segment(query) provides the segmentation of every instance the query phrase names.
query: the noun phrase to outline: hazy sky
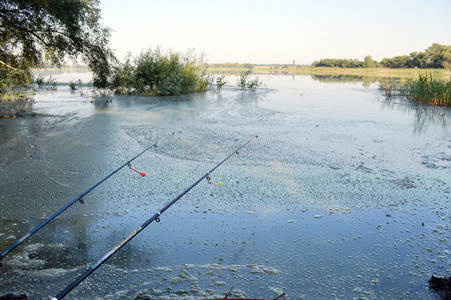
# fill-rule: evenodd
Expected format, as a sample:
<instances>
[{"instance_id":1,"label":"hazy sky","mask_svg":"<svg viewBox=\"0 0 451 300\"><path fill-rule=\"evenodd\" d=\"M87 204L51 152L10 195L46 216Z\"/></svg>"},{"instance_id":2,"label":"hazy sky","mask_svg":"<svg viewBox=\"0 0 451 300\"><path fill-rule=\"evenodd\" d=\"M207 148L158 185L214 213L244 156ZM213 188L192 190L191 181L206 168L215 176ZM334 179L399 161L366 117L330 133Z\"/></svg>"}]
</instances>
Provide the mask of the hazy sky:
<instances>
[{"instance_id":1,"label":"hazy sky","mask_svg":"<svg viewBox=\"0 0 451 300\"><path fill-rule=\"evenodd\" d=\"M377 60L398 55L407 55L414 51L423 51L434 43L451 45L451 0L310 0L227 0L223 1L205 0L101 0L102 23L114 30L111 41L118 58L122 60L129 51L136 56L141 50L154 49L158 44L161 48L184 52L191 48L195 48L197 52L204 52L209 63L233 62L263 64L274 63L291 64L295 58L296 64L308 64L323 58L356 58L361 60L368 55Z\"/></svg>"}]
</instances>

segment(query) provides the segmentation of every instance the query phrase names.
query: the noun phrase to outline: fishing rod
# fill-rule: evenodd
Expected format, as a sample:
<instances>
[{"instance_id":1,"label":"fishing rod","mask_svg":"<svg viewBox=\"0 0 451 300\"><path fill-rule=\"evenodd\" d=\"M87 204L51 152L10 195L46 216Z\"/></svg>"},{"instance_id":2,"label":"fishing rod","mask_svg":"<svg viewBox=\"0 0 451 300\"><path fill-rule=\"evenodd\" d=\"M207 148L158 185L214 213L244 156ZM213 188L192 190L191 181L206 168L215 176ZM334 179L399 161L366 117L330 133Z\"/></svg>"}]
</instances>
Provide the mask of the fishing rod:
<instances>
[{"instance_id":1,"label":"fishing rod","mask_svg":"<svg viewBox=\"0 0 451 300\"><path fill-rule=\"evenodd\" d=\"M205 178L210 181L210 174L232 156L239 153L238 151L259 136L255 136L242 145L232 153L199 179L188 188L180 194L160 210L133 232L107 253L99 260L89 268L75 280L51 300L59 300L63 298L79 284L84 280L99 267L113 255L118 251L151 223L155 220L156 222L160 222L160 215L181 198Z\"/></svg>"},{"instance_id":2,"label":"fishing rod","mask_svg":"<svg viewBox=\"0 0 451 300\"><path fill-rule=\"evenodd\" d=\"M84 203L83 197L85 196L94 189L113 175L123 168L123 167L128 166L134 171L140 173L144 178L145 174L144 172L141 173L131 168L131 162L153 147L157 148L157 144L161 141L158 141L144 150L140 153L115 170L107 176L94 185L88 189L57 212L38 226L25 235L0 254L0 266L2 265L1 260L4 257L24 241L59 215L71 206L78 201L82 204Z\"/></svg>"}]
</instances>

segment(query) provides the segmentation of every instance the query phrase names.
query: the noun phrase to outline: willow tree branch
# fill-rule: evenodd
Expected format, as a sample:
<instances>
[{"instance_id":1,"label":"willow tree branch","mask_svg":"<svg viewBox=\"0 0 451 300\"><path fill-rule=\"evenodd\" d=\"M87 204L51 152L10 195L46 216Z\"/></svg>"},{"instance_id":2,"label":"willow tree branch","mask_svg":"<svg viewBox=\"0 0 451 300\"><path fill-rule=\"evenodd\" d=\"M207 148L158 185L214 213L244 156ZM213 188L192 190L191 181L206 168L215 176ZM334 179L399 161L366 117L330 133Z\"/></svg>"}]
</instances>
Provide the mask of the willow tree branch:
<instances>
[{"instance_id":1,"label":"willow tree branch","mask_svg":"<svg viewBox=\"0 0 451 300\"><path fill-rule=\"evenodd\" d=\"M1 64L8 68L13 70L17 70L17 69L10 66L4 62L0 60L0 64Z\"/></svg>"}]
</instances>

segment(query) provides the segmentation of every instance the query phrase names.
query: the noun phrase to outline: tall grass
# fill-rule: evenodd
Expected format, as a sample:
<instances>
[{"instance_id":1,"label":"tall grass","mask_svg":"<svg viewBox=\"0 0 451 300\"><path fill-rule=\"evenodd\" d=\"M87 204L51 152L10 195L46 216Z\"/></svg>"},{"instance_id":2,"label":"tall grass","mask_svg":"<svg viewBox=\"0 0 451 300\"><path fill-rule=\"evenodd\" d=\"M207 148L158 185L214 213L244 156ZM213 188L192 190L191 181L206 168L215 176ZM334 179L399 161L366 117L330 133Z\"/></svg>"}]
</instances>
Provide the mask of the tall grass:
<instances>
[{"instance_id":1,"label":"tall grass","mask_svg":"<svg viewBox=\"0 0 451 300\"><path fill-rule=\"evenodd\" d=\"M198 55L192 49L185 54L171 51L163 52L159 46L154 50L147 50L135 58L128 56L123 64L120 64L114 69L112 81L112 86L117 94L131 94L149 96L167 96L185 94L206 91L209 82L204 63L202 54Z\"/></svg>"},{"instance_id":2,"label":"tall grass","mask_svg":"<svg viewBox=\"0 0 451 300\"><path fill-rule=\"evenodd\" d=\"M419 75L418 79L409 81L404 85L402 87L400 91L402 96L417 104L451 107L451 81L446 82L442 80L433 78L433 75L425 75Z\"/></svg>"}]
</instances>

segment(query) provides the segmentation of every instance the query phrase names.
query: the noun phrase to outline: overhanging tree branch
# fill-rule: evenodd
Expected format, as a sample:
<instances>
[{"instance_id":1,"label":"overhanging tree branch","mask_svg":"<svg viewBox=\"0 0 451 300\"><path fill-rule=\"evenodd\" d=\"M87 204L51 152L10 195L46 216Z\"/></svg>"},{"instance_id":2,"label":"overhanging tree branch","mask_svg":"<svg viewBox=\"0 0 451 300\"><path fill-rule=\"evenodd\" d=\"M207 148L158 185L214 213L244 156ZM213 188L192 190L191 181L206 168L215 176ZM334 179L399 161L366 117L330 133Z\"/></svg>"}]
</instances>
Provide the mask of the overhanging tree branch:
<instances>
[{"instance_id":1,"label":"overhanging tree branch","mask_svg":"<svg viewBox=\"0 0 451 300\"><path fill-rule=\"evenodd\" d=\"M17 69L10 66L4 62L0 60L0 64L1 64L8 68L12 70L17 70Z\"/></svg>"},{"instance_id":2,"label":"overhanging tree branch","mask_svg":"<svg viewBox=\"0 0 451 300\"><path fill-rule=\"evenodd\" d=\"M61 65L66 58L81 57L91 68L94 74L94 84L98 87L106 87L111 66L115 60L113 52L109 47L109 42L111 30L99 24L100 19L99 0L81 1L71 1L49 0L44 1L28 0L0 0L0 33L2 37L0 41L0 67L21 69L34 67L46 61L50 61L57 65Z\"/></svg>"}]
</instances>

